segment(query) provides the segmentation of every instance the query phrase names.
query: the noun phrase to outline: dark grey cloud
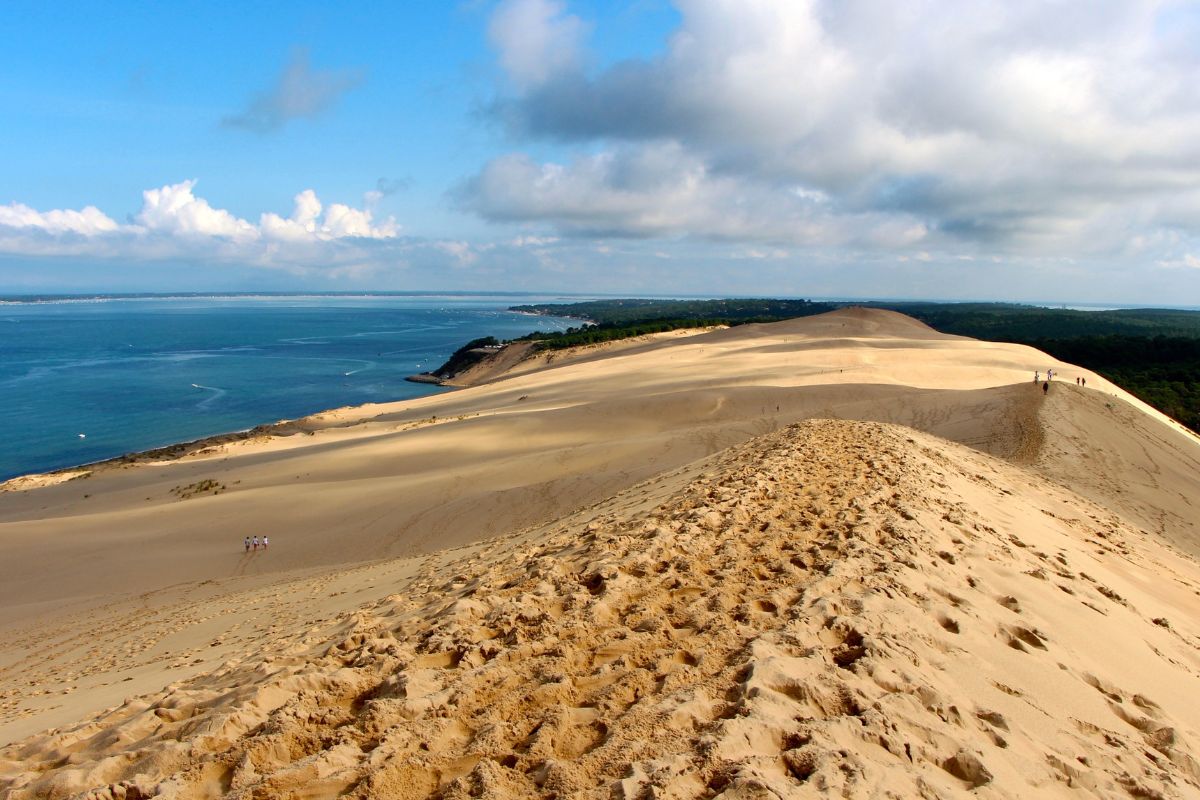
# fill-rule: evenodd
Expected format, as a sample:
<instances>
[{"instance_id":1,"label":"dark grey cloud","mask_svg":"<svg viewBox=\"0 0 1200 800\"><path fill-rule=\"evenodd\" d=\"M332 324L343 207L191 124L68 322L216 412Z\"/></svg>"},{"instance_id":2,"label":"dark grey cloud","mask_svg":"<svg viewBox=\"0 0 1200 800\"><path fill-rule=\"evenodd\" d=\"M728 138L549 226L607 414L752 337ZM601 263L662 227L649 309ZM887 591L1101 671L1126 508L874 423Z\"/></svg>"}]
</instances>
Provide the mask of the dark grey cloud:
<instances>
[{"instance_id":1,"label":"dark grey cloud","mask_svg":"<svg viewBox=\"0 0 1200 800\"><path fill-rule=\"evenodd\" d=\"M245 110L222 118L222 126L264 133L276 131L292 120L314 118L329 110L344 94L361 85L366 76L359 70L321 70L312 68L307 50L298 49L277 80L273 87L255 96Z\"/></svg>"}]
</instances>

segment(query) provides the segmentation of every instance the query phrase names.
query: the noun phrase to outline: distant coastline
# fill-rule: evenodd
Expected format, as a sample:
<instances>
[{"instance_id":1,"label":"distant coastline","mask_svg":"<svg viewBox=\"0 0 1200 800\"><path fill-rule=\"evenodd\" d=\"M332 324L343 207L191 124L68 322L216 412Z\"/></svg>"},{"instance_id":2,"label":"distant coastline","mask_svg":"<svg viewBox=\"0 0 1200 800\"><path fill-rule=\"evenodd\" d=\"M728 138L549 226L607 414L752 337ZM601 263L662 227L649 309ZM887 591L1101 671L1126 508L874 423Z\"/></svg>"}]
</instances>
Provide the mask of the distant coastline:
<instances>
[{"instance_id":1,"label":"distant coastline","mask_svg":"<svg viewBox=\"0 0 1200 800\"><path fill-rule=\"evenodd\" d=\"M159 292L91 292L69 293L0 291L0 305L25 305L43 303L77 303L131 300L157 300L161 301L206 299L219 300L259 299L382 298L505 298L538 296L549 302L619 299L628 295L596 292L459 290L416 290L404 291L349 290L345 291L189 291ZM1056 300L994 300L926 297L910 298L831 296L805 295L810 300L840 305L875 304L938 304L942 305L985 304L1024 306L1054 310L1099 311L1124 311L1145 309L1164 310L1200 311L1200 305L1100 301ZM640 298L658 300L710 300L728 296L716 294L661 294L648 293ZM800 299L799 295L779 295L774 297L784 300ZM741 295L732 299L749 299L756 295Z\"/></svg>"}]
</instances>

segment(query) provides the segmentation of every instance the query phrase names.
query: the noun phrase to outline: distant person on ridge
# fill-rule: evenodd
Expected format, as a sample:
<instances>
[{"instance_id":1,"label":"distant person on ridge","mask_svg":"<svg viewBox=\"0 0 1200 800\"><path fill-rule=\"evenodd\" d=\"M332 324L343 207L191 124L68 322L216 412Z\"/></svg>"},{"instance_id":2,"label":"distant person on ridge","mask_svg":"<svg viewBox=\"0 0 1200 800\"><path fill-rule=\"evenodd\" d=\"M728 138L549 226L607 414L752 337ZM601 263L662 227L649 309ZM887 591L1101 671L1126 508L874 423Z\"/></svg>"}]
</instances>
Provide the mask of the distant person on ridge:
<instances>
[{"instance_id":1,"label":"distant person on ridge","mask_svg":"<svg viewBox=\"0 0 1200 800\"><path fill-rule=\"evenodd\" d=\"M1040 372L1035 370L1034 383L1036 384L1040 382Z\"/></svg>"}]
</instances>

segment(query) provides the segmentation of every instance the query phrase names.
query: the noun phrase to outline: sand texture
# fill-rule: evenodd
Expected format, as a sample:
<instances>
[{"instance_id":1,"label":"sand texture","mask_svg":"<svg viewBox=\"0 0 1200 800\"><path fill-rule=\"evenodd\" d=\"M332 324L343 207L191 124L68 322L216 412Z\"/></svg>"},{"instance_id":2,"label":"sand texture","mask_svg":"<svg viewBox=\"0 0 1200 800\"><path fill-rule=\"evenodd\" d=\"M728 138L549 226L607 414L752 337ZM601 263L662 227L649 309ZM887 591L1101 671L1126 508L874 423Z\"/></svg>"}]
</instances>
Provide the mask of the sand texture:
<instances>
[{"instance_id":1,"label":"sand texture","mask_svg":"<svg viewBox=\"0 0 1200 800\"><path fill-rule=\"evenodd\" d=\"M418 403L340 410L297 422L292 435L234 441L176 460L96 469L90 477L0 493L0 532L5 545L0 683L0 795L7 797L596 797L1200 797L1200 566L1196 563L1200 443L1095 375L1057 364L1065 381L1087 374L1088 390L1060 380L1046 396L1030 379L1053 362L1028 348L943 336L897 314L851 311L769 326L746 326L579 356ZM269 529L271 552L241 553L242 534ZM205 475L217 485L185 494Z\"/></svg>"}]
</instances>

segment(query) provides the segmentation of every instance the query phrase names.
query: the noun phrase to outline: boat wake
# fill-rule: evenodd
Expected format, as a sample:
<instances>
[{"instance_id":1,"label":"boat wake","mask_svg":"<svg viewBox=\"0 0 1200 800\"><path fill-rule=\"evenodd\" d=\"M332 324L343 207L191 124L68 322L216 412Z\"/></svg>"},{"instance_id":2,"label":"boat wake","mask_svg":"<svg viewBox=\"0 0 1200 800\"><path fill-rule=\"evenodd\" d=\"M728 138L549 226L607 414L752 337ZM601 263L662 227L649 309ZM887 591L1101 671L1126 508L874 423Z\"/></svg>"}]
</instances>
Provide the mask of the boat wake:
<instances>
[{"instance_id":1,"label":"boat wake","mask_svg":"<svg viewBox=\"0 0 1200 800\"><path fill-rule=\"evenodd\" d=\"M344 376L349 376L372 369L376 366L376 363L372 361L360 361L356 363L364 365L357 368L343 373Z\"/></svg>"},{"instance_id":2,"label":"boat wake","mask_svg":"<svg viewBox=\"0 0 1200 800\"><path fill-rule=\"evenodd\" d=\"M195 405L195 409L207 409L216 402L228 393L226 389L198 384L192 382L191 387L207 391L213 393Z\"/></svg>"}]
</instances>

